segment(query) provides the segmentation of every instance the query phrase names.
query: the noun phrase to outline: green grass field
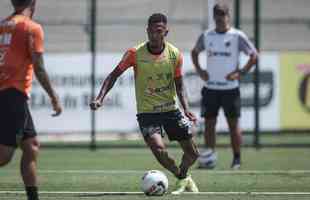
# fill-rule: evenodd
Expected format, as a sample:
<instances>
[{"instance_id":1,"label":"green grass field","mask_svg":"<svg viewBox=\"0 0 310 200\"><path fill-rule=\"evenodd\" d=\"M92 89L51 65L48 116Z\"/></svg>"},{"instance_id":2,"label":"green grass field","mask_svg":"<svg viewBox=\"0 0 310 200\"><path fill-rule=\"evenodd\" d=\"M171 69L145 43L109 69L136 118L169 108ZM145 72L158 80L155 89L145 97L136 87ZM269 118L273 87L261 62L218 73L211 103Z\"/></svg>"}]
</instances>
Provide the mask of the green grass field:
<instances>
[{"instance_id":1,"label":"green grass field","mask_svg":"<svg viewBox=\"0 0 310 200\"><path fill-rule=\"evenodd\" d=\"M175 183L175 178L161 167L157 163L148 149L144 148L114 148L100 149L96 151L90 151L86 149L43 149L40 154L39 165L39 177L41 196L41 200L50 199L58 199L73 200L78 199L97 200L101 199L110 200L129 200L152 199L183 200L187 199L196 200L200 199L219 200L246 200L250 199L261 200L310 199L310 148L304 148L291 149L285 148L265 148L257 151L252 148L243 148L243 168L238 171L230 171L231 153L229 148L218 148L219 162L215 170L199 170L194 167L191 173L202 193L198 194L184 194L180 196L166 195L162 197L147 197L140 193L126 193L130 192L140 192L140 180L145 170L156 169L165 171L169 179L169 193L173 190ZM26 199L23 192L23 186L19 176L19 151L8 166L0 169L0 200ZM179 160L181 156L178 148L169 148L170 152Z\"/></svg>"}]
</instances>

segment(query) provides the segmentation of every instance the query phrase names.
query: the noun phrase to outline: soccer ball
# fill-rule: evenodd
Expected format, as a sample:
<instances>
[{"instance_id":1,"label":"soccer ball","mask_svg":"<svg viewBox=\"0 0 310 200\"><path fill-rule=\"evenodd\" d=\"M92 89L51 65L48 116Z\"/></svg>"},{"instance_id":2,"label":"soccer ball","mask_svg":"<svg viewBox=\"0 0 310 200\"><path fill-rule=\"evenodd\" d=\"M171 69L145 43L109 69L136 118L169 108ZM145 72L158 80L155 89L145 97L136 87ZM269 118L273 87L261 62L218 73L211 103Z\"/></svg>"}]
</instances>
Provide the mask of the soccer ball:
<instances>
[{"instance_id":1,"label":"soccer ball","mask_svg":"<svg viewBox=\"0 0 310 200\"><path fill-rule=\"evenodd\" d=\"M164 173L160 171L156 170L152 170L148 171L143 175L141 185L141 189L146 195L151 196L160 196L164 194L168 191L168 179Z\"/></svg>"},{"instance_id":2,"label":"soccer ball","mask_svg":"<svg viewBox=\"0 0 310 200\"><path fill-rule=\"evenodd\" d=\"M201 154L198 158L198 167L200 168L211 169L215 168L217 160L217 154L216 152L207 150L208 151L206 151L202 153Z\"/></svg>"}]
</instances>

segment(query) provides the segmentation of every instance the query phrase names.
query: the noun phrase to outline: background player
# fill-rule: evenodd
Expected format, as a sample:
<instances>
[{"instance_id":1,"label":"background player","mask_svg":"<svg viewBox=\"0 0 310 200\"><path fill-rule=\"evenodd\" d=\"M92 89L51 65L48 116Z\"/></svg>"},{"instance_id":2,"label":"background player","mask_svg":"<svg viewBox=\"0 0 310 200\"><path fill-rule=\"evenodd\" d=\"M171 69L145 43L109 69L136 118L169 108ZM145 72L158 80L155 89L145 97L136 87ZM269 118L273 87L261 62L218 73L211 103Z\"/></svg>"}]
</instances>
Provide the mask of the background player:
<instances>
[{"instance_id":1,"label":"background player","mask_svg":"<svg viewBox=\"0 0 310 200\"><path fill-rule=\"evenodd\" d=\"M208 149L207 151L203 152L199 158L200 167L214 168L217 158L215 150L215 145L216 141L215 130L219 108L223 108L231 136L231 142L233 153L233 160L231 166L234 169L239 169L241 162L241 149L242 137L239 122L241 104L239 86L239 81L241 77L247 73L256 62L258 54L255 48L243 32L230 26L230 18L229 9L226 4L215 4L213 11L216 28L208 30L201 34L196 44L191 53L194 66L201 79L205 81L205 85L202 90L202 103L201 114L205 119L205 143ZM207 57L207 66L206 70L201 68L198 57L200 53L205 50ZM240 51L249 56L248 60L244 66L240 68L239 65Z\"/></svg>"}]
</instances>

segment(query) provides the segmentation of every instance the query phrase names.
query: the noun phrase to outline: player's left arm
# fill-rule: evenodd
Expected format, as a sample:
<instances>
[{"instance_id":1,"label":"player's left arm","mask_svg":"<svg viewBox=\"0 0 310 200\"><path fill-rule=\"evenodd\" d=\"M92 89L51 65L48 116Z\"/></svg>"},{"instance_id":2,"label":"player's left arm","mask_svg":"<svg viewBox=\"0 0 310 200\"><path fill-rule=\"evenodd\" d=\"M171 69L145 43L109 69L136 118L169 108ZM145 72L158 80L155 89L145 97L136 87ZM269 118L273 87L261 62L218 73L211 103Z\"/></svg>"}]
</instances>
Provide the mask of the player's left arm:
<instances>
[{"instance_id":1,"label":"player's left arm","mask_svg":"<svg viewBox=\"0 0 310 200\"><path fill-rule=\"evenodd\" d=\"M43 44L44 38L44 34L42 29L41 26L34 26L31 30L29 34L29 50L32 57L33 66L35 75L37 79L40 84L50 97L53 108L55 112L52 116L57 116L61 114L62 110L62 109L58 96L53 88L48 75L45 68L44 63L43 53L44 51Z\"/></svg>"},{"instance_id":2,"label":"player's left arm","mask_svg":"<svg viewBox=\"0 0 310 200\"><path fill-rule=\"evenodd\" d=\"M244 68L239 69L239 71L241 74L241 75L245 74L250 71L253 66L257 63L258 55L257 49L255 47L251 42L247 36L242 32L241 31L239 38L239 43L238 45L239 51L245 52L244 53L249 56L249 58L247 62L243 67Z\"/></svg>"},{"instance_id":3,"label":"player's left arm","mask_svg":"<svg viewBox=\"0 0 310 200\"><path fill-rule=\"evenodd\" d=\"M185 87L182 76L182 69L183 61L183 57L180 53L175 71L175 75L174 80L176 88L176 92L179 100L183 108L184 112L184 113L191 121L196 122L197 120L197 119L193 113L189 110L188 100Z\"/></svg>"},{"instance_id":4,"label":"player's left arm","mask_svg":"<svg viewBox=\"0 0 310 200\"><path fill-rule=\"evenodd\" d=\"M51 100L52 105L55 112L52 116L57 116L61 114L62 110L62 109L58 96L53 88L48 75L45 68L44 63L44 61L42 53L39 53L35 52L32 54L32 58L34 65L34 72L38 81L43 88L47 93L49 96Z\"/></svg>"},{"instance_id":5,"label":"player's left arm","mask_svg":"<svg viewBox=\"0 0 310 200\"><path fill-rule=\"evenodd\" d=\"M240 32L239 38L238 41L238 51L242 52L249 56L249 58L244 66L239 69L237 69L226 76L227 79L230 80L240 80L241 77L249 72L253 66L257 63L258 57L258 53L256 49L253 44L252 44L248 38L244 33Z\"/></svg>"}]
</instances>

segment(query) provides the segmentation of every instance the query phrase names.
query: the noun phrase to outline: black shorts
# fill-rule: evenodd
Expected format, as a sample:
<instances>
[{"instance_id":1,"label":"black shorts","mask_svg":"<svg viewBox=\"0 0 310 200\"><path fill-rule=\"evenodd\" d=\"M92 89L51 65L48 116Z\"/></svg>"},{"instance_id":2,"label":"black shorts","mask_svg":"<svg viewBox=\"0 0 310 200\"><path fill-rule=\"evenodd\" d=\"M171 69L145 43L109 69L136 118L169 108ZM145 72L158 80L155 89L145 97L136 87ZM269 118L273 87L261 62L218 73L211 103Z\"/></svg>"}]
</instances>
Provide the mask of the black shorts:
<instances>
[{"instance_id":1,"label":"black shorts","mask_svg":"<svg viewBox=\"0 0 310 200\"><path fill-rule=\"evenodd\" d=\"M239 88L228 90L218 90L208 89L204 86L201 92L202 96L201 107L201 116L203 117L210 118L217 117L220 108L222 107L224 111L225 116L228 118L240 118L241 102L240 93Z\"/></svg>"},{"instance_id":2,"label":"black shorts","mask_svg":"<svg viewBox=\"0 0 310 200\"><path fill-rule=\"evenodd\" d=\"M164 138L164 134L163 129L164 129L170 141L176 140L177 141L187 140L191 138L192 138L192 133L190 129L190 125L189 121L185 118L179 110L175 110L177 111L164 112L160 113L143 113L137 114L137 118L139 125L142 134L145 138L157 133L158 134L162 135Z\"/></svg>"},{"instance_id":3,"label":"black shorts","mask_svg":"<svg viewBox=\"0 0 310 200\"><path fill-rule=\"evenodd\" d=\"M27 102L27 96L21 92L16 89L10 88L11 89L6 89L0 92L0 144L17 147L18 143L22 140L32 137L37 136L34 126Z\"/></svg>"}]
</instances>

